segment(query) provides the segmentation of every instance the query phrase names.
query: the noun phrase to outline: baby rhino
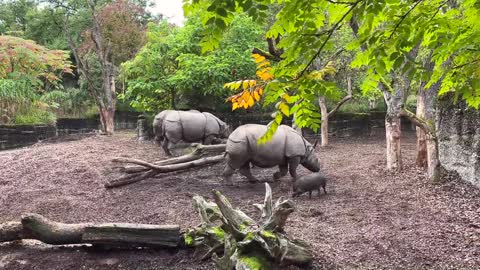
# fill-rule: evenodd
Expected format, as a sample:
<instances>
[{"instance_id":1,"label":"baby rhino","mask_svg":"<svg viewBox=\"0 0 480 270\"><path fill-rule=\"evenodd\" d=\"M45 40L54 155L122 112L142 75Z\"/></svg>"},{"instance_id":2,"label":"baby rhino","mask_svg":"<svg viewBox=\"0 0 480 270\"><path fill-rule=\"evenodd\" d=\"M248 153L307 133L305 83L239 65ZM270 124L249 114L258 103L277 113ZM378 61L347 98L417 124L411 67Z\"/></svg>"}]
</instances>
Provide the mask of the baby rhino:
<instances>
[{"instance_id":1,"label":"baby rhino","mask_svg":"<svg viewBox=\"0 0 480 270\"><path fill-rule=\"evenodd\" d=\"M314 190L318 190L318 196L320 196L320 188L323 188L325 194L327 193L325 188L326 184L326 178L320 173L313 173L311 174L305 175L301 177L296 180L293 186L293 193L292 197L296 197L304 193L309 192L309 198L311 198L313 189Z\"/></svg>"}]
</instances>

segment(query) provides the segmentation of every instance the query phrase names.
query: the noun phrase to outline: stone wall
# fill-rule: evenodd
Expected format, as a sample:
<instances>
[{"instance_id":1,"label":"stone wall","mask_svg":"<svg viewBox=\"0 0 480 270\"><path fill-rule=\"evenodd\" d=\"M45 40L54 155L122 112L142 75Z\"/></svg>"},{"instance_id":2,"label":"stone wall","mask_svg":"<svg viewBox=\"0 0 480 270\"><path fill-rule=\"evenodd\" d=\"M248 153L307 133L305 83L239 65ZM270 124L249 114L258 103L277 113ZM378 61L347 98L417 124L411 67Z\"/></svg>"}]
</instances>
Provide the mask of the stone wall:
<instances>
[{"instance_id":1,"label":"stone wall","mask_svg":"<svg viewBox=\"0 0 480 270\"><path fill-rule=\"evenodd\" d=\"M464 180L470 182L479 187L480 187L480 111L470 108L462 101L456 104L451 96L442 99L439 105L440 109L437 118L439 146L439 156L442 166L447 170L451 172L456 172Z\"/></svg>"},{"instance_id":2,"label":"stone wall","mask_svg":"<svg viewBox=\"0 0 480 270\"><path fill-rule=\"evenodd\" d=\"M57 136L56 127L48 125L0 125L0 150L10 149L13 148L30 145L38 142L38 141L50 138Z\"/></svg>"}]
</instances>

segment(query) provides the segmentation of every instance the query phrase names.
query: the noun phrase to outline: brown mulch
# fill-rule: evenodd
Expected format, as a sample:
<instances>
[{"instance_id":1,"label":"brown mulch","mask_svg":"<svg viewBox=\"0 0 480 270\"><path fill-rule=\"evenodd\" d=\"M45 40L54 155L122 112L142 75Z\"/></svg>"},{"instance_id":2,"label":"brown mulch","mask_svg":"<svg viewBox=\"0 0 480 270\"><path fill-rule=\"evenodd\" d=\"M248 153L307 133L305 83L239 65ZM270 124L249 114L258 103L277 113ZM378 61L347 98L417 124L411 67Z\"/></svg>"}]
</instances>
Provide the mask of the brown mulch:
<instances>
[{"instance_id":1,"label":"brown mulch","mask_svg":"<svg viewBox=\"0 0 480 270\"><path fill-rule=\"evenodd\" d=\"M412 133L402 140L405 170L396 174L385 171L384 142L383 137L344 139L332 138L331 146L317 150L323 170L328 177L327 195L315 196L310 200L304 195L293 199L297 209L291 216L287 225L287 233L310 243L315 255L314 269L480 269L480 190L465 183L454 180L438 185L429 183L422 172L414 167L415 141ZM264 184L249 184L241 176L235 175L236 187L226 187L221 181L222 164L183 173L174 173L108 191L102 186L106 181L119 177L110 161L114 157L132 157L151 161L165 158L159 147L148 142L140 143L135 141L132 133L121 132L112 137L97 135L52 143L48 142L21 149L0 152L0 222L18 220L23 212L36 212L59 222L127 222L157 224L180 224L183 229L200 223L191 206L191 197L196 194L211 198L210 191L215 188L225 193L233 203L249 214L256 215L252 204L263 202ZM101 251L86 247L53 247L31 240L0 245L0 269L213 269L211 262L199 262L193 250L163 250ZM275 197L291 195L290 177L285 177L281 182L272 185ZM267 179L275 170L255 168L253 173ZM302 167L300 174L308 173Z\"/></svg>"}]
</instances>

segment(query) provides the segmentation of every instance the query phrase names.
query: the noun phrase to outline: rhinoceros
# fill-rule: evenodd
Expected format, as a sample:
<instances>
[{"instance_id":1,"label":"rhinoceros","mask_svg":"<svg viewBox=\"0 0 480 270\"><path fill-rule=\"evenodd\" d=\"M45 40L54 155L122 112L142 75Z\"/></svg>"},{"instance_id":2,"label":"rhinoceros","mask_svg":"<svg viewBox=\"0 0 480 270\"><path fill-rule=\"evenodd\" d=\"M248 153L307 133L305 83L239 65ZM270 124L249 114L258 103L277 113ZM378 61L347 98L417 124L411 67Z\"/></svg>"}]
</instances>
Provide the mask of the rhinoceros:
<instances>
[{"instance_id":1,"label":"rhinoceros","mask_svg":"<svg viewBox=\"0 0 480 270\"><path fill-rule=\"evenodd\" d=\"M289 172L295 181L297 177L296 170L299 164L313 172L318 172L320 169L319 161L314 151L316 145L311 144L300 134L289 126L284 125L280 125L271 140L264 144L257 144L258 139L267 131L267 126L256 124L246 124L239 127L232 132L228 138L226 148L226 165L223 174L224 179L228 186L232 184L232 175L237 168L241 174L247 177L250 182L254 182L258 181L251 173L250 168L250 164L264 168L279 166L279 171L275 172L273 176L274 180L278 180Z\"/></svg>"},{"instance_id":2,"label":"rhinoceros","mask_svg":"<svg viewBox=\"0 0 480 270\"><path fill-rule=\"evenodd\" d=\"M156 141L162 145L162 147L167 155L172 155L170 150L173 146L181 141L188 143L199 142L206 144L211 144L215 139L222 138L227 138L230 132L227 124L212 114L207 112L201 112L194 110L187 111L165 110L155 116L153 123L153 127Z\"/></svg>"}]
</instances>

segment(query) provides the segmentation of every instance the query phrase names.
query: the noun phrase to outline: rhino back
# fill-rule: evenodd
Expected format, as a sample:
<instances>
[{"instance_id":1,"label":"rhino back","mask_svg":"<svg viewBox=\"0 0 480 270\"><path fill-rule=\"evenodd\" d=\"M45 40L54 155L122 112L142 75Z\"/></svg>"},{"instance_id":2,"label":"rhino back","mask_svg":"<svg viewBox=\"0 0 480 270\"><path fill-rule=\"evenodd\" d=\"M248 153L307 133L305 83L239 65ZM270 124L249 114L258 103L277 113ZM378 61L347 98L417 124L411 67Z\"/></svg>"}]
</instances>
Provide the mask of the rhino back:
<instances>
[{"instance_id":1,"label":"rhino back","mask_svg":"<svg viewBox=\"0 0 480 270\"><path fill-rule=\"evenodd\" d=\"M219 135L221 130L220 124L223 123L222 121L212 114L207 112L203 112L203 115L204 113L206 119L205 128L205 136L212 135Z\"/></svg>"},{"instance_id":2,"label":"rhino back","mask_svg":"<svg viewBox=\"0 0 480 270\"><path fill-rule=\"evenodd\" d=\"M180 111L180 119L183 131L183 140L187 142L193 142L200 141L204 138L205 134L206 124L207 120L204 114L192 111Z\"/></svg>"},{"instance_id":3,"label":"rhino back","mask_svg":"<svg viewBox=\"0 0 480 270\"><path fill-rule=\"evenodd\" d=\"M278 129L272 140L264 144L257 144L258 139L266 132L267 128L265 125L247 124L237 128L229 137L226 150L232 160L234 160L238 163L249 161L255 165L261 167L272 167L277 165L286 164L285 151L285 145L284 132L282 129Z\"/></svg>"}]
</instances>

